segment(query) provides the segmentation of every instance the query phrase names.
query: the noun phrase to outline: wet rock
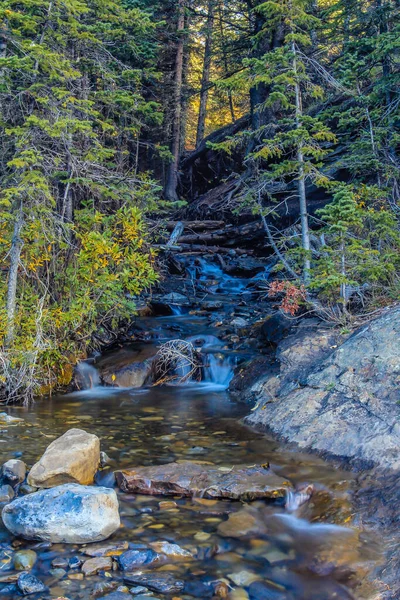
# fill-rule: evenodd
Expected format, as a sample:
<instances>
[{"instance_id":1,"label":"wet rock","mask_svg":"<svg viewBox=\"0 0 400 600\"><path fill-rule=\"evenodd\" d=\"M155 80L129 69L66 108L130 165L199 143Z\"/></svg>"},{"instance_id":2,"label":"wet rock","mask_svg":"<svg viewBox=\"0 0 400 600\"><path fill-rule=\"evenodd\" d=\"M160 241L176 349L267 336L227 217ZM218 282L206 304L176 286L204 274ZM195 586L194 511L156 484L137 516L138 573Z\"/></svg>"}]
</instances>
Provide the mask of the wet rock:
<instances>
[{"instance_id":1,"label":"wet rock","mask_svg":"<svg viewBox=\"0 0 400 600\"><path fill-rule=\"evenodd\" d=\"M115 387L130 388L137 388L141 387L150 380L152 364L150 359L145 361L134 363L123 368L114 370L113 372L104 373L102 377L104 382Z\"/></svg>"},{"instance_id":2,"label":"wet rock","mask_svg":"<svg viewBox=\"0 0 400 600\"><path fill-rule=\"evenodd\" d=\"M132 549L125 552L118 557L118 562L119 568L123 571L129 571L143 565L148 565L154 562L158 559L157 553L150 549Z\"/></svg>"},{"instance_id":3,"label":"wet rock","mask_svg":"<svg viewBox=\"0 0 400 600\"><path fill-rule=\"evenodd\" d=\"M160 303L168 305L185 306L191 306L191 303L187 297L179 293L175 292L171 292L171 293L165 295L160 298Z\"/></svg>"},{"instance_id":4,"label":"wet rock","mask_svg":"<svg viewBox=\"0 0 400 600\"><path fill-rule=\"evenodd\" d=\"M176 462L163 465L148 467L138 467L129 471L121 471L116 473L117 483L123 491L134 493L156 495L170 495L197 496L201 495L206 498L227 498L239 500L252 500L258 498L272 498L285 497L287 490L291 487L288 481L278 476L269 469L261 466L249 466L237 465L230 468L217 467L190 462Z\"/></svg>"},{"instance_id":5,"label":"wet rock","mask_svg":"<svg viewBox=\"0 0 400 600\"><path fill-rule=\"evenodd\" d=\"M218 581L214 588L214 595L218 598L228 598L229 588L228 586L225 582L221 581L219 583Z\"/></svg>"},{"instance_id":6,"label":"wet rock","mask_svg":"<svg viewBox=\"0 0 400 600\"><path fill-rule=\"evenodd\" d=\"M228 600L249 600L249 598L248 594L244 588L236 588L230 592L228 596Z\"/></svg>"},{"instance_id":7,"label":"wet rock","mask_svg":"<svg viewBox=\"0 0 400 600\"><path fill-rule=\"evenodd\" d=\"M165 541L160 541L151 543L150 545L156 553L162 554L166 556L171 559L190 559L194 556L188 551L176 544Z\"/></svg>"},{"instance_id":8,"label":"wet rock","mask_svg":"<svg viewBox=\"0 0 400 600\"><path fill-rule=\"evenodd\" d=\"M18 588L16 584L9 584L7 585L6 585L0 589L0 596L11 596L13 599L18 593Z\"/></svg>"},{"instance_id":9,"label":"wet rock","mask_svg":"<svg viewBox=\"0 0 400 600\"><path fill-rule=\"evenodd\" d=\"M265 264L256 259L248 256L242 256L229 261L224 267L224 271L228 274L236 276L252 277L264 271L265 271Z\"/></svg>"},{"instance_id":10,"label":"wet rock","mask_svg":"<svg viewBox=\"0 0 400 600\"><path fill-rule=\"evenodd\" d=\"M112 568L112 557L96 557L87 560L83 563L82 567L82 571L85 576L89 576L94 575L101 571L110 571Z\"/></svg>"},{"instance_id":11,"label":"wet rock","mask_svg":"<svg viewBox=\"0 0 400 600\"><path fill-rule=\"evenodd\" d=\"M85 485L92 483L100 461L100 442L98 437L83 430L77 429L71 429L50 444L41 458L32 468L28 476L28 484L41 488L48 488L72 482Z\"/></svg>"},{"instance_id":12,"label":"wet rock","mask_svg":"<svg viewBox=\"0 0 400 600\"><path fill-rule=\"evenodd\" d=\"M5 506L2 512L3 521L8 530L15 535L27 539L37 539L57 543L85 543L102 541L107 538L118 529L120 523L118 507L118 501L115 491L110 489L97 487L81 486L77 484L66 484L47 490L43 490L20 498Z\"/></svg>"},{"instance_id":13,"label":"wet rock","mask_svg":"<svg viewBox=\"0 0 400 600\"><path fill-rule=\"evenodd\" d=\"M249 594L251 600L286 600L287 596L285 592L271 587L267 584L261 581L256 581L249 586Z\"/></svg>"},{"instance_id":14,"label":"wet rock","mask_svg":"<svg viewBox=\"0 0 400 600\"><path fill-rule=\"evenodd\" d=\"M3 464L1 472L1 477L4 483L10 484L13 488L14 487L25 480L26 472L26 466L24 462L20 460L16 459L12 459Z\"/></svg>"},{"instance_id":15,"label":"wet rock","mask_svg":"<svg viewBox=\"0 0 400 600\"><path fill-rule=\"evenodd\" d=\"M218 526L218 530L219 534L228 537L242 537L259 531L259 523L257 518L246 508L235 513L230 513L227 521L221 522Z\"/></svg>"},{"instance_id":16,"label":"wet rock","mask_svg":"<svg viewBox=\"0 0 400 600\"><path fill-rule=\"evenodd\" d=\"M210 311L219 310L223 308L223 302L219 301L206 301L201 304L201 308L204 310Z\"/></svg>"},{"instance_id":17,"label":"wet rock","mask_svg":"<svg viewBox=\"0 0 400 600\"><path fill-rule=\"evenodd\" d=\"M54 568L49 570L50 575L51 575L57 579L62 579L67 573L67 571L65 569L61 568Z\"/></svg>"},{"instance_id":18,"label":"wet rock","mask_svg":"<svg viewBox=\"0 0 400 600\"><path fill-rule=\"evenodd\" d=\"M19 493L25 495L33 493L37 491L39 489L26 483L25 483L21 485L19 489Z\"/></svg>"},{"instance_id":19,"label":"wet rock","mask_svg":"<svg viewBox=\"0 0 400 600\"><path fill-rule=\"evenodd\" d=\"M157 573L135 574L124 575L124 581L131 585L142 585L148 589L155 592L166 594L179 593L184 589L185 585L183 581L176 578L173 574L165 572L161 572Z\"/></svg>"},{"instance_id":20,"label":"wet rock","mask_svg":"<svg viewBox=\"0 0 400 600\"><path fill-rule=\"evenodd\" d=\"M69 564L69 563L65 558L61 557L56 557L51 563L51 565L55 568L59 568L64 569L68 568Z\"/></svg>"},{"instance_id":21,"label":"wet rock","mask_svg":"<svg viewBox=\"0 0 400 600\"><path fill-rule=\"evenodd\" d=\"M101 581L95 584L94 588L93 589L93 596L95 597L102 596L108 592L112 592L118 586L118 582L114 580L104 580L106 581Z\"/></svg>"},{"instance_id":22,"label":"wet rock","mask_svg":"<svg viewBox=\"0 0 400 600\"><path fill-rule=\"evenodd\" d=\"M143 586L137 586L130 588L130 591L131 595L136 596L147 592L147 588Z\"/></svg>"},{"instance_id":23,"label":"wet rock","mask_svg":"<svg viewBox=\"0 0 400 600\"><path fill-rule=\"evenodd\" d=\"M47 592L47 587L38 578L33 575L29 573L22 573L18 579L17 584L18 590L24 595L29 595L34 594L43 593Z\"/></svg>"},{"instance_id":24,"label":"wet rock","mask_svg":"<svg viewBox=\"0 0 400 600\"><path fill-rule=\"evenodd\" d=\"M247 587L253 583L253 582L257 581L261 578L254 573L246 570L242 570L237 572L226 575L235 585L243 587Z\"/></svg>"},{"instance_id":25,"label":"wet rock","mask_svg":"<svg viewBox=\"0 0 400 600\"><path fill-rule=\"evenodd\" d=\"M1 485L0 488L0 503L6 503L11 502L11 501L14 497L14 491L12 487L10 485L6 484L7 485Z\"/></svg>"},{"instance_id":26,"label":"wet rock","mask_svg":"<svg viewBox=\"0 0 400 600\"><path fill-rule=\"evenodd\" d=\"M0 425L15 425L23 422L23 419L15 417L9 415L5 412L1 412L0 415Z\"/></svg>"},{"instance_id":27,"label":"wet rock","mask_svg":"<svg viewBox=\"0 0 400 600\"><path fill-rule=\"evenodd\" d=\"M94 557L109 556L115 556L120 554L128 549L129 546L127 541L123 541L121 542L110 543L102 544L94 544L90 545L82 550L82 553L88 556Z\"/></svg>"},{"instance_id":28,"label":"wet rock","mask_svg":"<svg viewBox=\"0 0 400 600\"><path fill-rule=\"evenodd\" d=\"M81 558L77 556L76 556L69 558L68 564L71 569L75 569L79 568L82 564L83 562Z\"/></svg>"},{"instance_id":29,"label":"wet rock","mask_svg":"<svg viewBox=\"0 0 400 600\"><path fill-rule=\"evenodd\" d=\"M385 468L396 469L400 468L400 407L399 403L400 353L400 307L383 310L380 317L358 330L337 348L330 348L330 355L323 360L311 360L298 385L279 387L274 397L261 395L259 408L247 419L250 424L267 427L276 434L297 444L302 448L309 449L350 461L357 466L369 467L375 464Z\"/></svg>"},{"instance_id":30,"label":"wet rock","mask_svg":"<svg viewBox=\"0 0 400 600\"><path fill-rule=\"evenodd\" d=\"M276 344L283 340L283 338L287 336L289 332L295 324L295 320L287 318L282 312L277 312L267 317L260 329L261 336L265 342L272 344Z\"/></svg>"},{"instance_id":31,"label":"wet rock","mask_svg":"<svg viewBox=\"0 0 400 600\"><path fill-rule=\"evenodd\" d=\"M37 554L32 550L20 550L15 553L13 559L14 568L18 571L31 570L36 562L37 558Z\"/></svg>"},{"instance_id":32,"label":"wet rock","mask_svg":"<svg viewBox=\"0 0 400 600\"><path fill-rule=\"evenodd\" d=\"M102 599L107 600L132 600L132 597L130 593L122 592L118 591L114 591L104 596L102 596Z\"/></svg>"},{"instance_id":33,"label":"wet rock","mask_svg":"<svg viewBox=\"0 0 400 600\"><path fill-rule=\"evenodd\" d=\"M230 325L235 328L239 329L247 327L249 323L247 320L241 317L236 317L231 321Z\"/></svg>"}]
</instances>

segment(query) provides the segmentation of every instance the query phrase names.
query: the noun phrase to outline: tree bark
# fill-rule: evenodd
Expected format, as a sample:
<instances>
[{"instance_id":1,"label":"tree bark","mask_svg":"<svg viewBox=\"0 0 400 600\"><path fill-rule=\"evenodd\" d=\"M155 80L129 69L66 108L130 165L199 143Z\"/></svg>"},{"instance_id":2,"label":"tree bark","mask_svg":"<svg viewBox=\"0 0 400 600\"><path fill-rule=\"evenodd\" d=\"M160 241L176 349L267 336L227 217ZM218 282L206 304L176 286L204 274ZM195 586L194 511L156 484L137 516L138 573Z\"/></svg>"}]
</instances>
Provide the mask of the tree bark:
<instances>
[{"instance_id":1,"label":"tree bark","mask_svg":"<svg viewBox=\"0 0 400 600\"><path fill-rule=\"evenodd\" d=\"M14 337L16 302L16 298L18 275L18 270L22 247L21 232L23 225L23 211L22 202L21 200L17 210L10 253L10 263L8 279L7 294L7 300L6 309L7 315L6 344L7 346L11 344Z\"/></svg>"},{"instance_id":2,"label":"tree bark","mask_svg":"<svg viewBox=\"0 0 400 600\"><path fill-rule=\"evenodd\" d=\"M229 76L229 68L224 29L223 20L223 7L222 0L220 0L218 5L219 23L219 32L221 43L221 49L222 57L224 68L224 73L225 77ZM228 96L229 106L232 122L233 124L236 119L232 91L228 89Z\"/></svg>"},{"instance_id":3,"label":"tree bark","mask_svg":"<svg viewBox=\"0 0 400 600\"><path fill-rule=\"evenodd\" d=\"M172 130L172 137L170 149L171 149L172 159L168 166L164 191L165 198L170 201L177 201L178 197L177 193L178 173L180 154L181 126L182 112L182 85L183 79L184 37L183 33L185 26L185 0L179 0L178 7L177 38L177 45L175 63L174 90L174 118Z\"/></svg>"},{"instance_id":4,"label":"tree bark","mask_svg":"<svg viewBox=\"0 0 400 600\"><path fill-rule=\"evenodd\" d=\"M214 22L214 0L209 0L208 5L208 10L204 56L202 78L201 82L200 101L198 120L196 139L196 148L204 138L205 132L205 123L207 111L207 105L209 90L212 53Z\"/></svg>"},{"instance_id":5,"label":"tree bark","mask_svg":"<svg viewBox=\"0 0 400 600\"><path fill-rule=\"evenodd\" d=\"M300 142L297 149L298 175L298 189L301 223L302 245L305 254L303 266L303 279L305 285L309 284L311 263L310 260L310 239L308 219L307 201L305 183L304 153ZM296 122L296 129L299 130L302 126L302 116L303 116L301 91L298 78L297 57L297 52L295 43L292 39L291 47L293 55L293 62L292 64L295 82L294 86L295 90Z\"/></svg>"}]
</instances>

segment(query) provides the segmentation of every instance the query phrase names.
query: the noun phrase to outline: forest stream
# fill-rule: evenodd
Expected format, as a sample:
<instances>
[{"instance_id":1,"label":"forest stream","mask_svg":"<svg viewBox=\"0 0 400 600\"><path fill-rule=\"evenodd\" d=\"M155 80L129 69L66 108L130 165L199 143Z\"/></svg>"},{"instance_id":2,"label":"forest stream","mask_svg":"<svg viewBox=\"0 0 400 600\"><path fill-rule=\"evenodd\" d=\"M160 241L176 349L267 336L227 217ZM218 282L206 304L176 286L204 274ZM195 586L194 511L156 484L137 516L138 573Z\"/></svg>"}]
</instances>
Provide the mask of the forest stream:
<instances>
[{"instance_id":1,"label":"forest stream","mask_svg":"<svg viewBox=\"0 0 400 600\"><path fill-rule=\"evenodd\" d=\"M218 340L219 330L203 315L190 314L189 310L175 307L171 316L138 317L135 326L148 333L148 340L123 345L98 357L95 366L86 365L84 370L88 389L42 400L27 408L15 406L6 409L10 415L24 420L3 428L0 446L0 461L21 458L29 467L37 461L51 441L74 427L98 435L107 463L96 475L96 485L117 488L113 471L140 466L163 465L174 462L192 461L228 470L235 465L261 465L269 463L276 474L289 480L296 490L312 483L314 494L303 502L295 492L289 492L284 500L243 502L229 500L135 495L118 491L122 527L106 542L120 555L119 547L148 548L157 541L178 545L163 565L141 571L167 573L185 585L180 591L152 591L143 578L141 585L128 584L119 570L102 571L86 578L79 570L88 547L78 545L39 543L12 538L4 526L0 530L0 597L20 597L13 587L13 558L16 551L32 549L37 555L31 572L47 586L49 592L30 595L34 598L88 598L104 596L121 586L120 597L129 590L139 599L150 598L230 598L234 600L333 600L377 598L372 573L383 558L384 543L373 534L357 528L357 507L351 502L357 483L353 474L338 469L317 457L299 453L248 427L241 420L250 410L248 405L236 401L227 389L240 354L227 351ZM160 343L176 337L203 341L203 350L208 356L203 381L137 388L113 388L100 385L96 369L116 369L155 354ZM225 277L211 293L213 301L236 302L247 283L241 278ZM219 276L215 267L203 265L203 278Z\"/></svg>"}]
</instances>

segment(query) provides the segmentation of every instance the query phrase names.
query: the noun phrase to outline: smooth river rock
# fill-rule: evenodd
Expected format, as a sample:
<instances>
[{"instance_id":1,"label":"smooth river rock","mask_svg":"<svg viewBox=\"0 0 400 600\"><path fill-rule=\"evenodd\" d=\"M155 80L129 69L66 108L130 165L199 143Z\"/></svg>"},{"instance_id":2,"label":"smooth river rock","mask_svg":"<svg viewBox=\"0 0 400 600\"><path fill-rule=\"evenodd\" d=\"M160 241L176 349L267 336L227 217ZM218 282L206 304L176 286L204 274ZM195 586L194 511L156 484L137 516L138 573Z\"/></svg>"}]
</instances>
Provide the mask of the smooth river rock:
<instances>
[{"instance_id":1,"label":"smooth river rock","mask_svg":"<svg viewBox=\"0 0 400 600\"><path fill-rule=\"evenodd\" d=\"M18 459L11 459L4 463L1 470L1 478L5 483L9 484L14 487L25 480L26 472L26 466L24 462Z\"/></svg>"},{"instance_id":2,"label":"smooth river rock","mask_svg":"<svg viewBox=\"0 0 400 600\"><path fill-rule=\"evenodd\" d=\"M280 351L281 373L279 378L268 375L256 384L254 391L258 398L258 408L246 419L249 424L263 427L302 448L341 458L355 466L370 467L376 464L383 468L400 469L400 307L383 310L381 316L359 329L338 347L337 343L330 343L331 333L326 333L327 349L322 342L320 332L318 344L313 344L314 337L301 330L285 342L285 349ZM325 356L321 357L320 347L324 348Z\"/></svg>"},{"instance_id":3,"label":"smooth river rock","mask_svg":"<svg viewBox=\"0 0 400 600\"><path fill-rule=\"evenodd\" d=\"M32 468L27 479L29 485L40 488L48 488L71 482L86 485L92 483L100 461L100 442L97 436L80 429L70 429L63 435L55 440L50 444L41 458Z\"/></svg>"},{"instance_id":4,"label":"smooth river rock","mask_svg":"<svg viewBox=\"0 0 400 600\"><path fill-rule=\"evenodd\" d=\"M124 577L124 582L130 585L142 585L153 592L165 594L172 594L181 592L184 589L185 585L183 581L176 578L173 574L165 572L157 572L159 573L127 574Z\"/></svg>"},{"instance_id":5,"label":"smooth river rock","mask_svg":"<svg viewBox=\"0 0 400 600\"><path fill-rule=\"evenodd\" d=\"M189 497L200 496L207 498L227 498L237 500L252 500L258 498L277 498L284 497L291 485L288 481L278 476L268 468L260 466L249 466L237 465L230 468L224 468L189 462L182 462L148 467L137 467L128 471L120 471L116 473L118 485L124 492L154 495L180 495Z\"/></svg>"},{"instance_id":6,"label":"smooth river rock","mask_svg":"<svg viewBox=\"0 0 400 600\"><path fill-rule=\"evenodd\" d=\"M16 536L26 539L35 539L55 543L85 543L102 541L110 536L119 528L120 524L118 501L115 491L107 488L83 486L76 484L66 484L47 490L42 490L19 498L4 507L2 517L4 524L10 532Z\"/></svg>"}]
</instances>

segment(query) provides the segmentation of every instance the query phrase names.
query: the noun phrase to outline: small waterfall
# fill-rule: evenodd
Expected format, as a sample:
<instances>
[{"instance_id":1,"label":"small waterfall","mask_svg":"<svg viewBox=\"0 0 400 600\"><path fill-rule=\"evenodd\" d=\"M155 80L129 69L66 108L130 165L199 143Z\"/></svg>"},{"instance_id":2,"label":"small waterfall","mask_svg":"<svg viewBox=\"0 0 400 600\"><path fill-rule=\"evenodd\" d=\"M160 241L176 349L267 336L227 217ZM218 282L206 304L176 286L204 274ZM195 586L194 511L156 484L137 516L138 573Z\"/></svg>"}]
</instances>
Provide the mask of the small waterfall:
<instances>
[{"instance_id":1,"label":"small waterfall","mask_svg":"<svg viewBox=\"0 0 400 600\"><path fill-rule=\"evenodd\" d=\"M210 335L205 335L201 336L195 336L189 339L189 340L197 350L201 351L204 356L204 361L202 381L215 384L224 388L228 388L230 382L234 375L234 370L235 362L232 356L227 355L222 352L223 343L217 337Z\"/></svg>"},{"instance_id":2,"label":"small waterfall","mask_svg":"<svg viewBox=\"0 0 400 600\"><path fill-rule=\"evenodd\" d=\"M101 386L101 382L99 373L97 369L92 365L88 362L82 361L76 367L75 372L75 376L79 389L84 390L95 388Z\"/></svg>"},{"instance_id":3,"label":"small waterfall","mask_svg":"<svg viewBox=\"0 0 400 600\"><path fill-rule=\"evenodd\" d=\"M183 313L182 306L174 304L170 304L172 305L169 305L173 315L178 316L182 315Z\"/></svg>"}]
</instances>

